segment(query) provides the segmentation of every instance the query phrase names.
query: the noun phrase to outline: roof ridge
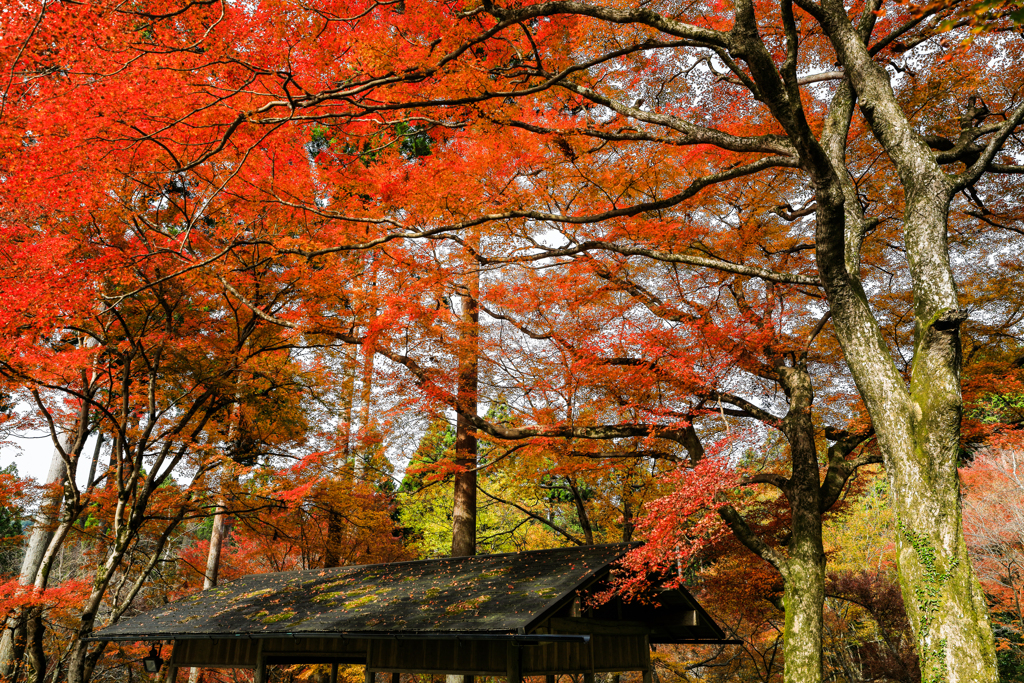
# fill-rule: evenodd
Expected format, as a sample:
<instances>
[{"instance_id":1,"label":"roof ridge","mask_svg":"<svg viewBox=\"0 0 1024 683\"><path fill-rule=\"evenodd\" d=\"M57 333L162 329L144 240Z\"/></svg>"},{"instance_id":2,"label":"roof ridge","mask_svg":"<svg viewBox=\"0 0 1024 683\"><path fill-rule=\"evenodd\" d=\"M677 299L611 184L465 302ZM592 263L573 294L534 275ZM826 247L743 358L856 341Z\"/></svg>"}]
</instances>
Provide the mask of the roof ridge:
<instances>
[{"instance_id":1,"label":"roof ridge","mask_svg":"<svg viewBox=\"0 0 1024 683\"><path fill-rule=\"evenodd\" d=\"M301 574L330 571L353 570L380 567L400 567L421 564L445 562L455 563L513 556L550 554L560 552L571 552L576 553L580 551L619 548L626 550L638 547L643 544L639 542L630 542L626 543L614 543L585 545L501 553L465 556L452 556L371 564L351 565L323 568L296 569L279 572L269 572L249 574L222 583L222 585L255 577L286 574Z\"/></svg>"}]
</instances>

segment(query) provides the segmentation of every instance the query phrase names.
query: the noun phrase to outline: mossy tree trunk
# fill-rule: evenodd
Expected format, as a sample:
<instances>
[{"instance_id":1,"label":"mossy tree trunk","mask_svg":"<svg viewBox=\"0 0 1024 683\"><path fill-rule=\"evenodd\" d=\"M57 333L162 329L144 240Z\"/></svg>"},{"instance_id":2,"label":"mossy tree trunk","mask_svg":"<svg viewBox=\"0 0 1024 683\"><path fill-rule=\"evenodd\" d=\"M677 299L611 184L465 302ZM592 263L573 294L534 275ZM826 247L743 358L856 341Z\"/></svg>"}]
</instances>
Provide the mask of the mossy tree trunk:
<instances>
[{"instance_id":1,"label":"mossy tree trunk","mask_svg":"<svg viewBox=\"0 0 1024 683\"><path fill-rule=\"evenodd\" d=\"M789 401L789 408L785 417L776 422L790 444L792 469L790 477L774 474L755 475L747 480L747 484L770 484L779 488L789 503L792 519L788 541L784 549L777 549L769 545L750 528L744 518L731 506L722 507L720 514L738 539L749 549L774 566L781 574L784 582L785 636L784 644L785 662L784 678L787 683L816 683L823 680L822 642L825 571L826 564L822 532L822 515L835 501L850 475L855 469L871 460L848 461L837 456L825 479L821 478L815 439L815 428L812 416L813 390L805 358L798 358L792 366L778 362L775 371ZM841 455L845 455L864 440L862 436L850 439Z\"/></svg>"},{"instance_id":2,"label":"mossy tree trunk","mask_svg":"<svg viewBox=\"0 0 1024 683\"><path fill-rule=\"evenodd\" d=\"M994 644L986 605L967 554L962 530L957 465L962 407L960 388L960 326L967 314L960 307L946 240L949 205L954 194L978 177L1024 113L1019 107L991 140L978 162L959 175L948 175L898 103L884 68L875 62L865 45L868 32L853 25L840 1L826 0L811 8L827 34L848 77L844 117L851 113L854 99L895 166L904 195L904 243L913 284L915 346L909 386L896 367L859 280L859 247L868 226L846 171L842 151L849 122L835 119L823 138L831 165L822 164L816 176L818 265L833 313L834 325L855 380L876 428L900 532L896 540L902 591L914 631L924 681L998 681Z\"/></svg>"}]
</instances>

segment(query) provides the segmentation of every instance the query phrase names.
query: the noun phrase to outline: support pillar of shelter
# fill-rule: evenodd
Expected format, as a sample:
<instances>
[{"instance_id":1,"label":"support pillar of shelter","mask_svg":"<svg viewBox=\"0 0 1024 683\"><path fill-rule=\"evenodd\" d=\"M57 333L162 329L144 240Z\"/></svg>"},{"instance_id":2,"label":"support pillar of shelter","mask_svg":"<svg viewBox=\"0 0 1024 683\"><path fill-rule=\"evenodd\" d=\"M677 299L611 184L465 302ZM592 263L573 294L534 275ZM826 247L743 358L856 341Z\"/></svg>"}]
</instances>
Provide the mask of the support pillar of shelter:
<instances>
[{"instance_id":1,"label":"support pillar of shelter","mask_svg":"<svg viewBox=\"0 0 1024 683\"><path fill-rule=\"evenodd\" d=\"M506 656L507 666L507 675L508 683L522 683L521 660L521 649L514 641L507 644Z\"/></svg>"},{"instance_id":2,"label":"support pillar of shelter","mask_svg":"<svg viewBox=\"0 0 1024 683\"><path fill-rule=\"evenodd\" d=\"M175 683L178 667L176 663L175 649L172 650L167 662L167 669L165 675L165 683Z\"/></svg>"},{"instance_id":3,"label":"support pillar of shelter","mask_svg":"<svg viewBox=\"0 0 1024 683\"><path fill-rule=\"evenodd\" d=\"M653 663L650 656L651 648L650 637L645 635L644 642L644 646L642 650L644 662L644 668L642 669L643 679L643 683L653 683ZM683 616L685 621L689 616L688 614Z\"/></svg>"}]
</instances>

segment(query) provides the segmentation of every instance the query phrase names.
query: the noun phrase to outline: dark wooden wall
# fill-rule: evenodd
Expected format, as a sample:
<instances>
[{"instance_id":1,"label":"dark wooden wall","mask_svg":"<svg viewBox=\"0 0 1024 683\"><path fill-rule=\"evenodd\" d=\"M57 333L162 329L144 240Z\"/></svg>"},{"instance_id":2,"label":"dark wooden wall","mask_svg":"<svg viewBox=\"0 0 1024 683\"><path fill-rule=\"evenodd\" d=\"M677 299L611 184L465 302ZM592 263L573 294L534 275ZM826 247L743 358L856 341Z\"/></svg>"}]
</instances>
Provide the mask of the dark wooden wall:
<instances>
[{"instance_id":1,"label":"dark wooden wall","mask_svg":"<svg viewBox=\"0 0 1024 683\"><path fill-rule=\"evenodd\" d=\"M613 672L646 670L649 665L649 649L645 636L609 636L595 635L588 644L563 642L537 645L511 645L504 641L377 640L370 642L368 663L371 670L410 673L446 673L472 675L505 675L509 668L509 657L517 657L521 675L546 675L591 672Z\"/></svg>"},{"instance_id":2,"label":"dark wooden wall","mask_svg":"<svg viewBox=\"0 0 1024 683\"><path fill-rule=\"evenodd\" d=\"M514 669L524 676L648 670L650 665L648 639L641 635L593 635L589 644L566 642L526 645L497 640L445 640L435 639L367 640L342 638L202 639L176 641L172 661L174 667L231 668L256 668L261 661L272 664L335 662L367 664L371 672L425 673L503 676Z\"/></svg>"}]
</instances>

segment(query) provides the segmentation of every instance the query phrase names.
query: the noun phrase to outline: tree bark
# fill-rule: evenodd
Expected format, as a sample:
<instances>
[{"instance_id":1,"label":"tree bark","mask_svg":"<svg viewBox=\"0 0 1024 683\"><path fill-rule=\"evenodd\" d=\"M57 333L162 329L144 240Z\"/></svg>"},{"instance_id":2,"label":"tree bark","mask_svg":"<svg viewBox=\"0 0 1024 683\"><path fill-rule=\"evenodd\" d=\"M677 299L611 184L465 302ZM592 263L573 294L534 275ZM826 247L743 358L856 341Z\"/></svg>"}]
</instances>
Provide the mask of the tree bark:
<instances>
[{"instance_id":1,"label":"tree bark","mask_svg":"<svg viewBox=\"0 0 1024 683\"><path fill-rule=\"evenodd\" d=\"M472 423L469 416L476 416L478 411L478 379L479 323L478 299L479 295L479 271L472 269L466 276L460 316L460 334L456 437L456 465L463 469L455 475L453 510L452 556L470 556L476 554L477 490L477 441Z\"/></svg>"},{"instance_id":2,"label":"tree bark","mask_svg":"<svg viewBox=\"0 0 1024 683\"><path fill-rule=\"evenodd\" d=\"M357 349L353 346L346 346L343 353L345 367L341 393L343 403L341 468L338 474L342 486L350 491L355 481L355 464L352 460L352 422L355 399L355 380L357 356ZM323 564L324 568L341 566L341 548L344 543L347 531L343 516L332 507L328 512L328 525Z\"/></svg>"},{"instance_id":3,"label":"tree bark","mask_svg":"<svg viewBox=\"0 0 1024 683\"><path fill-rule=\"evenodd\" d=\"M223 543L227 526L227 515L224 503L220 502L217 506L213 519L206 571L204 577L203 591L216 586ZM197 667L191 667L188 683L198 683L202 669Z\"/></svg>"},{"instance_id":4,"label":"tree bark","mask_svg":"<svg viewBox=\"0 0 1024 683\"><path fill-rule=\"evenodd\" d=\"M32 530L27 544L18 579L20 586L34 585L46 550L53 536L52 526L56 521L63 499L63 489L55 489L53 495L42 503L32 525ZM10 677L18 660L21 656L22 645L18 643L26 637L24 615L13 615L7 620L0 643L0 677ZM62 482L66 475L66 464L58 448L53 449L50 465L44 484L51 485ZM72 437L70 433L63 433L61 447L66 452L71 447Z\"/></svg>"},{"instance_id":5,"label":"tree bark","mask_svg":"<svg viewBox=\"0 0 1024 683\"><path fill-rule=\"evenodd\" d=\"M774 566L783 577L786 629L783 644L785 659L784 680L788 683L820 683L823 679L822 636L826 558L823 545L822 526L823 500L812 413L813 391L805 360L800 358L794 367L777 364L776 371L789 402L788 414L781 421L781 429L790 445L792 468L791 476L773 478L772 483L780 488L788 501L792 519L786 554L770 546L751 529L741 515L730 506L721 507L720 514L735 536L750 550Z\"/></svg>"},{"instance_id":6,"label":"tree bark","mask_svg":"<svg viewBox=\"0 0 1024 683\"><path fill-rule=\"evenodd\" d=\"M477 441L470 415L476 416L478 412L479 294L479 271L473 268L466 275L460 315L459 371L456 403L457 409L455 452L455 463L463 470L456 473L454 480L451 556L475 556L477 537ZM472 683L474 676L450 675L446 677L446 683ZM479 249L479 237L475 236L473 247Z\"/></svg>"},{"instance_id":7,"label":"tree bark","mask_svg":"<svg viewBox=\"0 0 1024 683\"><path fill-rule=\"evenodd\" d=\"M363 347L364 354L362 372L361 395L360 426L361 434L360 447L357 453L355 465L355 478L361 481L366 479L368 471L369 460L371 456L370 449L372 442L372 427L371 422L372 392L375 350L368 344Z\"/></svg>"},{"instance_id":8,"label":"tree bark","mask_svg":"<svg viewBox=\"0 0 1024 683\"><path fill-rule=\"evenodd\" d=\"M962 530L957 468L962 402L960 390L960 325L967 315L960 307L946 242L949 205L956 188L905 114L890 86L887 72L873 60L840 2L824 0L818 16L843 66L866 119L897 170L905 194L904 239L913 284L915 345L909 388L895 366L853 267L860 241L848 237L863 231L855 199L841 188L845 177L822 175L818 180L817 260L841 345L878 435L900 533L896 540L901 588L917 641L923 681L993 682L998 680L994 643L986 604L968 556ZM844 144L837 143L830 155L832 164L845 175Z\"/></svg>"},{"instance_id":9,"label":"tree bark","mask_svg":"<svg viewBox=\"0 0 1024 683\"><path fill-rule=\"evenodd\" d=\"M822 681L823 675L822 646L825 572L826 563L822 535L822 506L819 467L811 409L814 397L810 377L802 363L795 368L782 366L778 368L783 387L790 402L790 408L781 428L791 446L792 474L785 490L792 514L791 535L786 562L784 593L786 625L784 646L785 662L784 678L789 683Z\"/></svg>"}]
</instances>

